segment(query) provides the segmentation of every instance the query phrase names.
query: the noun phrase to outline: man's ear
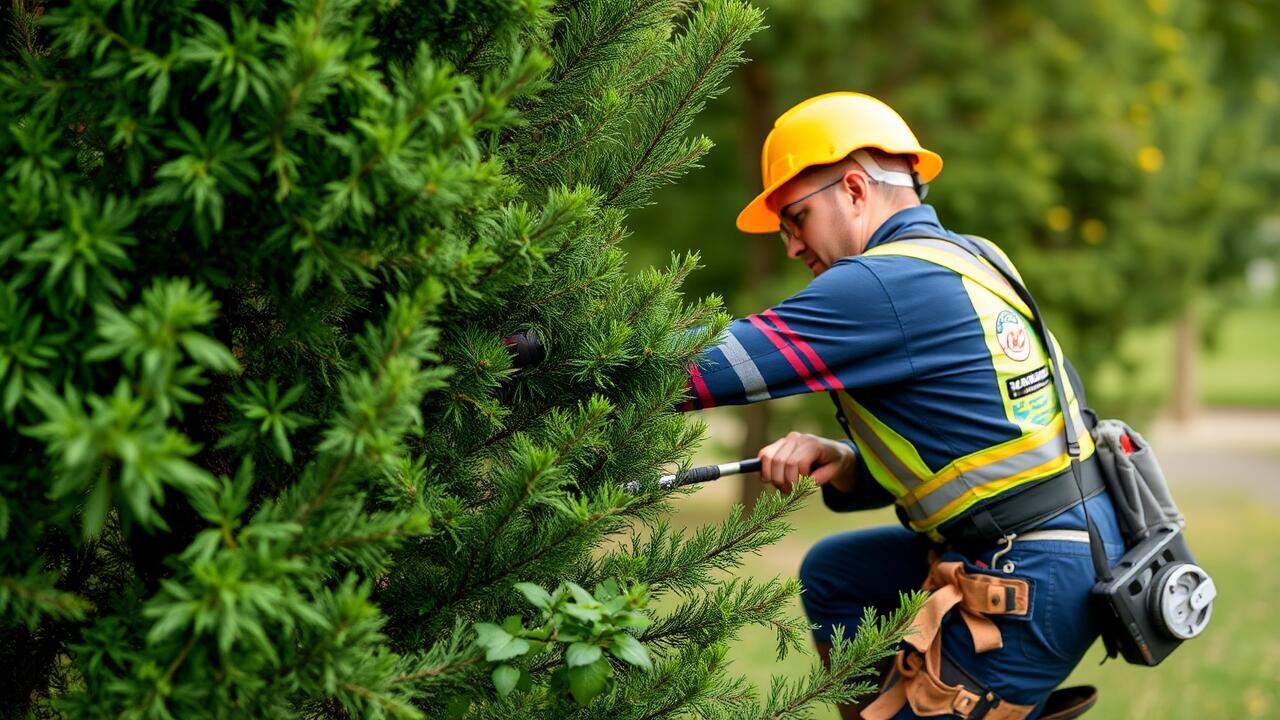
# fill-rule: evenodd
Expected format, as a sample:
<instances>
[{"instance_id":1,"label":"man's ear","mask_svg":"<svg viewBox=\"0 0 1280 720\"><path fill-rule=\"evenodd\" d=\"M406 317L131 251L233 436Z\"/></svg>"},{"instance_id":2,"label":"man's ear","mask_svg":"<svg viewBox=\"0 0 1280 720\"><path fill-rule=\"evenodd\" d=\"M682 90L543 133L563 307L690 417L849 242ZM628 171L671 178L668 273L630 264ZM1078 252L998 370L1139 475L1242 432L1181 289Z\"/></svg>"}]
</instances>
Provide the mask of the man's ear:
<instances>
[{"instance_id":1,"label":"man's ear","mask_svg":"<svg viewBox=\"0 0 1280 720\"><path fill-rule=\"evenodd\" d=\"M852 203L856 206L859 201L865 201L868 196L869 186L868 179L862 174L852 169L848 169L844 176L844 186L847 192L850 194Z\"/></svg>"}]
</instances>

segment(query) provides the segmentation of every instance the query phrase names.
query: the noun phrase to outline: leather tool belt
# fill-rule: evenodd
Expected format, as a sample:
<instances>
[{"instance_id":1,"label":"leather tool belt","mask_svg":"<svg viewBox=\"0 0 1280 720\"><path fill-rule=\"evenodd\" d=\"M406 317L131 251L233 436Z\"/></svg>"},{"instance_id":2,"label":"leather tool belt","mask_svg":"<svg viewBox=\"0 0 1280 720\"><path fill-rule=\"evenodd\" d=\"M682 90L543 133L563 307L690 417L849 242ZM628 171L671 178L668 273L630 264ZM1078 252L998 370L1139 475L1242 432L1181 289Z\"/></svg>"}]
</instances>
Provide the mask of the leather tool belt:
<instances>
[{"instance_id":1,"label":"leather tool belt","mask_svg":"<svg viewBox=\"0 0 1280 720\"><path fill-rule=\"evenodd\" d=\"M989 615L1026 615L1029 611L1029 588L1027 580L968 574L961 562L937 562L933 566L923 588L932 593L913 623L911 631L904 640L907 645L898 654L880 695L861 715L868 720L889 720L906 704L919 716L954 715L967 720L1023 720L1036 706L1010 703L1001 699L950 660L942 649L941 625L944 617L953 608L957 610L971 633L976 651L982 653L1003 647L1001 633Z\"/></svg>"}]
</instances>

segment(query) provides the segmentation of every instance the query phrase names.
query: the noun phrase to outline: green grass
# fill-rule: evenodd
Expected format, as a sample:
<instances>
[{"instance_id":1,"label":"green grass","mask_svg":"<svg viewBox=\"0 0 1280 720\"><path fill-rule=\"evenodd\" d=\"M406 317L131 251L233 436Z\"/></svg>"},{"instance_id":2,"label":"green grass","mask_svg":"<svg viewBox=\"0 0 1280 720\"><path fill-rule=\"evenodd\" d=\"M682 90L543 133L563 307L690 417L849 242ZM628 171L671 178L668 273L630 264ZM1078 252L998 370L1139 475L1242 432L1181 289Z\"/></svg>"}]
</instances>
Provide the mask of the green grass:
<instances>
[{"instance_id":1,"label":"green grass","mask_svg":"<svg viewBox=\"0 0 1280 720\"><path fill-rule=\"evenodd\" d=\"M1274 549L1280 546L1280 509L1244 496L1222 496L1206 489L1183 493L1179 500L1188 519L1189 536L1198 561L1214 575L1220 594L1207 635L1182 646L1158 668L1136 667L1112 660L1099 667L1101 645L1094 647L1068 683L1085 682L1099 686L1102 700L1088 716L1092 720L1131 718L1179 719L1280 717L1280 613L1280 567L1276 566ZM756 577L795 576L805 552L818 539L833 532L895 521L890 510L840 515L826 510L816 495L791 518L795 531L757 556L752 556L739 573ZM816 659L812 652L780 662L775 659L775 635L763 628L749 628L730 649L731 671L744 675L764 693L772 676L800 677ZM705 488L692 497L681 499L674 523L689 527L717 522L739 487L736 480L725 480ZM835 708L823 707L814 716L820 720L838 720ZM790 610L802 615L798 601Z\"/></svg>"},{"instance_id":2,"label":"green grass","mask_svg":"<svg viewBox=\"0 0 1280 720\"><path fill-rule=\"evenodd\" d=\"M1209 405L1259 406L1273 407L1280 406L1280 307L1272 306L1247 307L1233 310L1224 318L1219 346L1202 351L1201 382L1202 399Z\"/></svg>"},{"instance_id":3,"label":"green grass","mask_svg":"<svg viewBox=\"0 0 1280 720\"><path fill-rule=\"evenodd\" d=\"M1197 371L1200 400L1204 405L1243 407L1280 407L1280 306L1271 304L1234 307L1221 316L1207 310L1201 313L1201 324L1218 323L1216 345L1200 349ZM1090 391L1105 397L1123 397L1158 406L1167 402L1173 382L1173 328L1168 324L1134 331L1122 342L1115 355L1116 362L1104 367L1091 385ZM1123 373L1120 366L1126 364L1136 368L1132 374Z\"/></svg>"}]
</instances>

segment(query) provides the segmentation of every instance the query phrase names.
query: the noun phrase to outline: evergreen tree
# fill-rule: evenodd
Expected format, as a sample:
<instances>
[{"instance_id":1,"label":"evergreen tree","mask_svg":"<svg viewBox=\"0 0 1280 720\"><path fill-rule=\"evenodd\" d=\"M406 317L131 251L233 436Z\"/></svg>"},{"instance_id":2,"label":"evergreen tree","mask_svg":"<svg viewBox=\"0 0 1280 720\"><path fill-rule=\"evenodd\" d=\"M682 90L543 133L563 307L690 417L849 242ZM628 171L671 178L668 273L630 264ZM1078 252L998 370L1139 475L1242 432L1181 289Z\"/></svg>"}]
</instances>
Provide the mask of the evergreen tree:
<instances>
[{"instance_id":1,"label":"evergreen tree","mask_svg":"<svg viewBox=\"0 0 1280 720\"><path fill-rule=\"evenodd\" d=\"M0 706L17 715L149 718L228 717L797 717L815 701L845 700L860 689L844 682L895 648L918 599L836 649L831 670L770 689L763 702L723 665L725 644L747 623L777 628L780 655L806 642L804 622L782 612L798 583L724 578L743 554L778 539L811 485L685 537L661 519L671 506L653 481L662 469L687 461L703 427L673 410L685 393L685 368L726 326L716 297L689 304L679 290L698 258L677 255L666 269L627 274L619 246L627 213L698 162L710 142L688 134L692 118L721 88L761 16L739 0L392 2L325 1L216 3L80 0L63 5L16 1L7 22L0 91L5 187L0 206L0 448ZM546 360L518 369L502 338L532 328L545 342Z\"/></svg>"}]
</instances>

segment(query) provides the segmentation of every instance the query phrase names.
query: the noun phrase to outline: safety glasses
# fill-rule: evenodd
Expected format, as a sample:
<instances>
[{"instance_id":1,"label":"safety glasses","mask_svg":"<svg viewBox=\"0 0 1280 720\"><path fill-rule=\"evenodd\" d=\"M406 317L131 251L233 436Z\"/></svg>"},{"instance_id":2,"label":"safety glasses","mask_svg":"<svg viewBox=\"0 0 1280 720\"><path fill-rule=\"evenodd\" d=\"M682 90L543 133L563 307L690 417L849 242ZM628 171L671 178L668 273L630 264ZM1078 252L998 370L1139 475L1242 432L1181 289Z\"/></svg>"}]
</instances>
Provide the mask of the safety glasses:
<instances>
[{"instance_id":1,"label":"safety glasses","mask_svg":"<svg viewBox=\"0 0 1280 720\"><path fill-rule=\"evenodd\" d=\"M786 217L786 210L791 207L825 190L835 186L844 180L844 176L842 175L831 182L785 205L778 211L780 234L785 246L793 238L799 238L799 233L798 229L794 232L788 229Z\"/></svg>"}]
</instances>

